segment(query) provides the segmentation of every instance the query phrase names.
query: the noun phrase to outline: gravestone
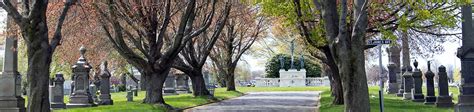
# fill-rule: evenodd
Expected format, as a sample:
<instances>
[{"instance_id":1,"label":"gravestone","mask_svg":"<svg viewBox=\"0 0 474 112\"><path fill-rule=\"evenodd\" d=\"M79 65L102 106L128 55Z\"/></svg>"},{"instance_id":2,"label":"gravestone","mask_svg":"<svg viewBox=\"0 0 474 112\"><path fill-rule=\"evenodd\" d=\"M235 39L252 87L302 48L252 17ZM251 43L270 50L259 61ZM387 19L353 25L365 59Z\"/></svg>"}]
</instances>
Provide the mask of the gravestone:
<instances>
[{"instance_id":1,"label":"gravestone","mask_svg":"<svg viewBox=\"0 0 474 112\"><path fill-rule=\"evenodd\" d=\"M402 81L401 79L400 68L400 51L401 51L398 45L394 45L387 49L389 54L389 64L392 68L391 71L389 67L389 75L389 76L387 92L390 94L394 94L398 92L400 88L400 85ZM392 65L390 65L390 64L394 64Z\"/></svg>"},{"instance_id":2,"label":"gravestone","mask_svg":"<svg viewBox=\"0 0 474 112\"><path fill-rule=\"evenodd\" d=\"M135 86L132 90L133 91L133 95L136 96L138 96L138 91L139 87Z\"/></svg>"},{"instance_id":3,"label":"gravestone","mask_svg":"<svg viewBox=\"0 0 474 112\"><path fill-rule=\"evenodd\" d=\"M413 79L413 86L414 86L412 90L412 101L417 102L423 102L425 101L424 96L422 92L422 83L423 85L422 78L423 75L420 69L418 69L418 63L415 59L414 65L415 69L412 75Z\"/></svg>"},{"instance_id":4,"label":"gravestone","mask_svg":"<svg viewBox=\"0 0 474 112\"><path fill-rule=\"evenodd\" d=\"M22 98L21 93L21 75L18 73L17 68L17 51L15 50L17 47L17 41L16 37L14 37L10 36L10 37L5 38L5 49L3 67L3 71L0 75L0 112L24 112L25 110L25 100Z\"/></svg>"},{"instance_id":5,"label":"gravestone","mask_svg":"<svg viewBox=\"0 0 474 112\"><path fill-rule=\"evenodd\" d=\"M185 74L177 74L176 77L176 86L177 84L176 90L178 94L183 94L190 93L189 88L188 80L189 80L188 76Z\"/></svg>"},{"instance_id":6,"label":"gravestone","mask_svg":"<svg viewBox=\"0 0 474 112\"><path fill-rule=\"evenodd\" d=\"M439 95L436 99L436 104L435 102L436 107L453 107L452 97L450 96L449 95L448 77L447 76L446 69L445 67L441 65L438 69L438 88Z\"/></svg>"},{"instance_id":7,"label":"gravestone","mask_svg":"<svg viewBox=\"0 0 474 112\"><path fill-rule=\"evenodd\" d=\"M175 77L173 73L169 73L167 77L166 78L164 86L165 86L163 90L163 95L177 95L176 88L175 88L176 86Z\"/></svg>"},{"instance_id":8,"label":"gravestone","mask_svg":"<svg viewBox=\"0 0 474 112\"><path fill-rule=\"evenodd\" d=\"M92 68L87 61L85 57L85 55L86 49L82 46L80 49L80 53L81 55L79 59L76 64L72 66L72 73L73 71L72 77L74 81L73 86L74 84L73 92L70 97L70 100L68 104L67 103L67 108L84 107L89 107L96 106L89 91L89 79L90 79L89 75L90 71Z\"/></svg>"},{"instance_id":9,"label":"gravestone","mask_svg":"<svg viewBox=\"0 0 474 112\"><path fill-rule=\"evenodd\" d=\"M412 68L413 67L409 66L408 65L407 70L404 74L403 76L404 80L404 88L403 99L406 100L410 100L412 99L412 95L411 91L413 87L413 81L412 72Z\"/></svg>"},{"instance_id":10,"label":"gravestone","mask_svg":"<svg viewBox=\"0 0 474 112\"><path fill-rule=\"evenodd\" d=\"M457 55L460 59L461 61L461 78L460 93L458 97L459 100L455 110L458 112L472 112L474 109L474 69L472 69L474 66L474 39L472 11L472 5L470 4L466 4L468 5L461 6L462 22L462 45L459 49L458 47Z\"/></svg>"},{"instance_id":11,"label":"gravestone","mask_svg":"<svg viewBox=\"0 0 474 112\"><path fill-rule=\"evenodd\" d=\"M89 93L90 93L92 98L94 102L98 102L97 91L98 89L96 85L94 84L90 84L89 87Z\"/></svg>"},{"instance_id":12,"label":"gravestone","mask_svg":"<svg viewBox=\"0 0 474 112\"><path fill-rule=\"evenodd\" d=\"M428 70L425 74L426 81L426 85L427 95L425 99L425 103L424 104L432 105L433 104L436 102L435 90L434 85L434 78L435 74L431 71L430 65L430 61L428 61Z\"/></svg>"},{"instance_id":13,"label":"gravestone","mask_svg":"<svg viewBox=\"0 0 474 112\"><path fill-rule=\"evenodd\" d=\"M50 104L50 108L53 109L62 109L66 108L66 106L64 102L64 85L63 85L65 80L64 79L63 74L59 73L58 72L55 76L54 80L52 80L53 82L53 84L49 86L49 90Z\"/></svg>"},{"instance_id":14,"label":"gravestone","mask_svg":"<svg viewBox=\"0 0 474 112\"><path fill-rule=\"evenodd\" d=\"M405 83L403 76L403 75L406 71L405 67L401 69L403 70L402 71L400 75L402 76L401 79L402 77L400 88L397 94L397 97L403 97L404 89L405 85L404 87L404 81Z\"/></svg>"},{"instance_id":15,"label":"gravestone","mask_svg":"<svg viewBox=\"0 0 474 112\"><path fill-rule=\"evenodd\" d=\"M128 89L127 93L127 97L126 95L127 98L128 103L129 102L133 102L133 92L131 90L132 86L129 86L130 89Z\"/></svg>"},{"instance_id":16,"label":"gravestone","mask_svg":"<svg viewBox=\"0 0 474 112\"><path fill-rule=\"evenodd\" d=\"M108 65L107 61L104 61L102 64L100 76L100 84L101 82L100 89L100 97L99 95L100 103L98 104L103 105L113 105L113 100L111 99L110 90L110 79L111 75L107 67Z\"/></svg>"},{"instance_id":17,"label":"gravestone","mask_svg":"<svg viewBox=\"0 0 474 112\"><path fill-rule=\"evenodd\" d=\"M388 84L387 93L389 94L393 94L397 93L399 89L398 86L399 86L396 79L396 74L397 76L396 71L397 73L396 69L396 65L394 63L390 63L388 66L388 72L389 70L388 76L389 80L388 78Z\"/></svg>"},{"instance_id":18,"label":"gravestone","mask_svg":"<svg viewBox=\"0 0 474 112\"><path fill-rule=\"evenodd\" d=\"M64 84L64 95L70 95L71 93L71 88L72 80L65 80L63 86Z\"/></svg>"}]
</instances>

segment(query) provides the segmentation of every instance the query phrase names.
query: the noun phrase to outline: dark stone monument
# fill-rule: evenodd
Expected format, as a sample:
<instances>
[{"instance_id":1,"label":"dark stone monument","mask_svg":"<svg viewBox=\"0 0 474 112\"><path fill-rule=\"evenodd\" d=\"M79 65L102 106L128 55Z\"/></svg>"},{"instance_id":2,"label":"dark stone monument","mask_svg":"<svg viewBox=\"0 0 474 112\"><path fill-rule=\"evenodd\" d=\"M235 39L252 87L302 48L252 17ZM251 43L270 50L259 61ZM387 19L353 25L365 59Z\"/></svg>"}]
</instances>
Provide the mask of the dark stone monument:
<instances>
[{"instance_id":1,"label":"dark stone monument","mask_svg":"<svg viewBox=\"0 0 474 112\"><path fill-rule=\"evenodd\" d=\"M399 89L398 88L399 85L398 84L396 78L396 65L394 63L390 63L388 66L388 72L389 70L388 77L389 78L388 81L389 85L388 83L387 93L389 94L393 94L397 93Z\"/></svg>"},{"instance_id":2,"label":"dark stone monument","mask_svg":"<svg viewBox=\"0 0 474 112\"><path fill-rule=\"evenodd\" d=\"M397 94L396 93L397 97L403 97L404 89L405 85L404 84L405 80L404 82L403 74L407 71L406 70L405 68L402 68L401 76L403 76L401 78L403 79L401 80L402 82L400 86L400 88Z\"/></svg>"},{"instance_id":3,"label":"dark stone monument","mask_svg":"<svg viewBox=\"0 0 474 112\"><path fill-rule=\"evenodd\" d=\"M100 94L99 98L100 100L99 104L102 105L113 105L113 100L111 99L110 90L110 79L111 75L109 71L108 70L107 65L108 67L107 61L104 61L102 64L102 66L100 76L100 84L101 82L100 89Z\"/></svg>"},{"instance_id":4,"label":"dark stone monument","mask_svg":"<svg viewBox=\"0 0 474 112\"><path fill-rule=\"evenodd\" d=\"M17 68L17 51L15 50L17 47L17 41L16 37L8 37L6 38L5 39L5 51L4 55L3 70L2 74L0 74L0 108L0 112L25 112L25 100L22 98L21 93L21 75L18 73Z\"/></svg>"},{"instance_id":5,"label":"dark stone monument","mask_svg":"<svg viewBox=\"0 0 474 112\"><path fill-rule=\"evenodd\" d=\"M452 97L450 96L449 95L448 79L446 71L446 68L444 66L440 66L438 69L438 89L439 95L436 99L436 104L435 102L436 107L453 107Z\"/></svg>"},{"instance_id":6,"label":"dark stone monument","mask_svg":"<svg viewBox=\"0 0 474 112\"><path fill-rule=\"evenodd\" d=\"M177 84L176 90L178 94L182 94L191 93L189 89L189 85L188 83L189 77L185 74L177 74L176 77L176 86Z\"/></svg>"},{"instance_id":7,"label":"dark stone monument","mask_svg":"<svg viewBox=\"0 0 474 112\"><path fill-rule=\"evenodd\" d=\"M284 69L284 60L283 56L279 56L280 69Z\"/></svg>"},{"instance_id":8,"label":"dark stone monument","mask_svg":"<svg viewBox=\"0 0 474 112\"><path fill-rule=\"evenodd\" d=\"M400 88L401 79L400 72L400 51L401 51L397 44L396 46L391 46L391 47L387 49L389 54L389 67L388 65L389 70L388 79L389 77L388 84L387 93L390 94L394 94L398 92Z\"/></svg>"},{"instance_id":9,"label":"dark stone monument","mask_svg":"<svg viewBox=\"0 0 474 112\"><path fill-rule=\"evenodd\" d=\"M89 87L89 93L90 93L92 98L94 102L98 102L97 92L98 90L97 86L94 84L90 84Z\"/></svg>"},{"instance_id":10,"label":"dark stone monument","mask_svg":"<svg viewBox=\"0 0 474 112\"><path fill-rule=\"evenodd\" d=\"M133 102L133 92L130 90L127 91L127 97L126 95L127 98L128 103L129 102ZM131 86L128 88L133 88Z\"/></svg>"},{"instance_id":11,"label":"dark stone monument","mask_svg":"<svg viewBox=\"0 0 474 112\"><path fill-rule=\"evenodd\" d=\"M425 103L423 104L431 105L435 103L436 101L435 91L434 84L434 78L435 74L431 71L430 62L429 60L428 63L428 70L425 74L426 82L426 86L427 94L425 99Z\"/></svg>"},{"instance_id":12,"label":"dark stone monument","mask_svg":"<svg viewBox=\"0 0 474 112\"><path fill-rule=\"evenodd\" d=\"M418 69L418 63L415 59L414 65L415 69L412 75L413 79L413 84L414 86L412 90L412 101L417 102L424 102L424 96L422 92L422 83L423 85L422 77L423 75L420 69Z\"/></svg>"},{"instance_id":13,"label":"dark stone monument","mask_svg":"<svg viewBox=\"0 0 474 112\"><path fill-rule=\"evenodd\" d=\"M139 88L140 87L136 86L132 89L134 96L138 96L138 92Z\"/></svg>"},{"instance_id":14,"label":"dark stone monument","mask_svg":"<svg viewBox=\"0 0 474 112\"><path fill-rule=\"evenodd\" d=\"M50 104L50 108L53 109L62 109L66 108L66 106L64 102L64 84L65 78L64 80L63 74L59 73L58 72L55 76L54 80L52 80L53 84L49 86L49 90Z\"/></svg>"},{"instance_id":15,"label":"dark stone monument","mask_svg":"<svg viewBox=\"0 0 474 112\"><path fill-rule=\"evenodd\" d=\"M87 61L85 57L85 55L86 49L82 46L80 49L81 56L80 57L76 64L72 66L73 78L74 82L74 86L73 93L71 94L69 103L67 104L67 108L84 107L89 107L96 106L89 91L89 75L90 71L92 68Z\"/></svg>"},{"instance_id":16,"label":"dark stone monument","mask_svg":"<svg viewBox=\"0 0 474 112\"><path fill-rule=\"evenodd\" d=\"M413 87L413 83L412 70L411 66L409 66L408 65L407 70L403 75L404 81L404 88L403 99L406 100L411 100L412 98L412 94L411 92Z\"/></svg>"},{"instance_id":17,"label":"dark stone monument","mask_svg":"<svg viewBox=\"0 0 474 112\"><path fill-rule=\"evenodd\" d=\"M458 47L457 55L461 60L461 80L460 91L459 100L455 110L458 112L470 112L474 111L474 69L472 69L474 66L474 33L472 13L472 8L471 4L466 4L468 5L461 6L462 22L462 45L459 49Z\"/></svg>"},{"instance_id":18,"label":"dark stone monument","mask_svg":"<svg viewBox=\"0 0 474 112\"><path fill-rule=\"evenodd\" d=\"M164 86L165 86L163 90L163 95L177 95L176 89L175 86L176 88L175 75L173 73L169 73L167 77L166 78Z\"/></svg>"}]
</instances>

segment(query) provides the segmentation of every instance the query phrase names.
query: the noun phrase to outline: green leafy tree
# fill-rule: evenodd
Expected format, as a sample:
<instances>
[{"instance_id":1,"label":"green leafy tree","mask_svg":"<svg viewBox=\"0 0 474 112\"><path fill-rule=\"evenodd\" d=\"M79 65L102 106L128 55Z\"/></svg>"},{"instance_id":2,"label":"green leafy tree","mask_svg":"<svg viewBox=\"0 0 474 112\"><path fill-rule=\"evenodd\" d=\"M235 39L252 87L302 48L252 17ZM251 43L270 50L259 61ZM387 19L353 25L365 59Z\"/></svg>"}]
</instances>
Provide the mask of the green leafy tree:
<instances>
[{"instance_id":1,"label":"green leafy tree","mask_svg":"<svg viewBox=\"0 0 474 112\"><path fill-rule=\"evenodd\" d=\"M280 63L279 57L283 57L284 61L284 69L286 70L290 69L291 65L291 56L287 54L277 54L270 58L269 60L266 64L265 68L266 74L265 76L269 78L279 78ZM306 77L320 77L321 75L321 69L320 65L315 62L311 60L305 59L304 62L304 68L306 71ZM300 68L300 60L299 56L295 56L294 60L294 64L295 68L299 70Z\"/></svg>"}]
</instances>

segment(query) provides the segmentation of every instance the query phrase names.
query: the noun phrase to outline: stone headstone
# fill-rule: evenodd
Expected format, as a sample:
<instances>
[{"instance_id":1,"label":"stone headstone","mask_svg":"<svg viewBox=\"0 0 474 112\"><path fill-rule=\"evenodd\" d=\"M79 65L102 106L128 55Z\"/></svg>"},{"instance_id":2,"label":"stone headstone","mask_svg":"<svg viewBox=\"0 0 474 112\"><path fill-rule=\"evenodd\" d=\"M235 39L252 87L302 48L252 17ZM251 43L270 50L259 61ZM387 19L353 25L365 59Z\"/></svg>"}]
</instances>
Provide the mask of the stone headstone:
<instances>
[{"instance_id":1,"label":"stone headstone","mask_svg":"<svg viewBox=\"0 0 474 112\"><path fill-rule=\"evenodd\" d=\"M95 84L90 84L89 87L89 91L91 95L94 102L98 102L99 101L97 95L98 88L97 87Z\"/></svg>"},{"instance_id":2,"label":"stone headstone","mask_svg":"<svg viewBox=\"0 0 474 112\"><path fill-rule=\"evenodd\" d=\"M387 93L390 94L394 94L398 92L399 88L397 87L399 87L396 77L397 79L396 73L397 73L396 69L396 65L394 63L390 63L388 66L388 71L389 71L388 75L389 81L388 79L388 84Z\"/></svg>"},{"instance_id":3,"label":"stone headstone","mask_svg":"<svg viewBox=\"0 0 474 112\"><path fill-rule=\"evenodd\" d=\"M388 67L392 67L390 71L390 68L389 69L389 76L387 92L390 94L393 94L398 92L400 88L400 85L402 81L401 79L400 68L400 51L401 51L398 45L393 45L395 46L392 46L387 49L389 54L389 63L390 63ZM390 65L390 64L394 64L392 65Z\"/></svg>"},{"instance_id":4,"label":"stone headstone","mask_svg":"<svg viewBox=\"0 0 474 112\"><path fill-rule=\"evenodd\" d=\"M441 65L438 69L438 89L439 95L436 99L436 104L435 102L436 107L453 107L452 97L449 94L448 78L447 76L446 69L445 67Z\"/></svg>"},{"instance_id":5,"label":"stone headstone","mask_svg":"<svg viewBox=\"0 0 474 112\"><path fill-rule=\"evenodd\" d=\"M404 88L403 99L406 100L410 100L412 99L412 95L411 91L413 87L413 83L412 70L411 66L409 66L408 65L407 70L403 75L404 81Z\"/></svg>"},{"instance_id":6,"label":"stone headstone","mask_svg":"<svg viewBox=\"0 0 474 112\"><path fill-rule=\"evenodd\" d=\"M3 71L1 75L0 73L0 89L1 87L0 96L0 112L22 112L26 111L25 106L25 101L22 97L21 94L21 76L17 71L17 50L16 52L17 45L17 41L16 37L9 37L5 38L5 49L3 67Z\"/></svg>"},{"instance_id":7,"label":"stone headstone","mask_svg":"<svg viewBox=\"0 0 474 112\"><path fill-rule=\"evenodd\" d=\"M89 91L89 83L90 85L89 79L90 79L89 75L90 71L92 68L87 61L85 57L85 55L86 49L82 46L80 49L81 56L80 57L76 64L72 66L72 73L73 71L72 77L74 81L73 85L74 85L73 89L73 93L71 94L69 103L67 104L67 108L84 107L89 107L96 106Z\"/></svg>"},{"instance_id":8,"label":"stone headstone","mask_svg":"<svg viewBox=\"0 0 474 112\"><path fill-rule=\"evenodd\" d=\"M126 95L127 98L128 103L129 102L133 102L133 92L129 90L128 92L127 90L127 97Z\"/></svg>"},{"instance_id":9,"label":"stone headstone","mask_svg":"<svg viewBox=\"0 0 474 112\"><path fill-rule=\"evenodd\" d=\"M174 74L170 73L166 78L164 86L165 86L163 90L163 95L177 95L176 88L176 82Z\"/></svg>"},{"instance_id":10,"label":"stone headstone","mask_svg":"<svg viewBox=\"0 0 474 112\"><path fill-rule=\"evenodd\" d=\"M459 49L458 47L457 56L460 58L461 62L461 79L460 92L458 104L456 106L456 112L472 112L474 109L474 69L472 69L474 66L474 50L473 52L474 46L474 39L472 11L472 5L470 4L466 4L468 5L461 6L462 22L462 45Z\"/></svg>"},{"instance_id":11,"label":"stone headstone","mask_svg":"<svg viewBox=\"0 0 474 112\"><path fill-rule=\"evenodd\" d=\"M108 70L107 65L108 67L107 61L104 61L102 64L100 75L100 84L101 82L100 89L100 94L99 98L100 100L99 104L102 105L113 105L113 100L111 99L110 90L110 80L111 74Z\"/></svg>"},{"instance_id":12,"label":"stone headstone","mask_svg":"<svg viewBox=\"0 0 474 112\"><path fill-rule=\"evenodd\" d=\"M63 86L64 84L64 95L69 95L73 92L71 92L71 88L72 80L65 80Z\"/></svg>"},{"instance_id":13,"label":"stone headstone","mask_svg":"<svg viewBox=\"0 0 474 112\"><path fill-rule=\"evenodd\" d=\"M397 97L403 97L404 89L405 85L404 87L404 81L405 83L403 76L403 75L406 71L405 66L402 70L402 72L400 73L402 77L400 88L397 94Z\"/></svg>"},{"instance_id":14,"label":"stone headstone","mask_svg":"<svg viewBox=\"0 0 474 112\"><path fill-rule=\"evenodd\" d=\"M136 86L132 89L134 96L138 96L138 93L139 87Z\"/></svg>"},{"instance_id":15,"label":"stone headstone","mask_svg":"<svg viewBox=\"0 0 474 112\"><path fill-rule=\"evenodd\" d=\"M423 75L420 69L418 69L418 63L415 59L414 65L415 69L412 75L413 79L413 84L414 86L412 90L412 101L417 102L423 102L425 101L424 96L422 92L422 83L423 85L422 77Z\"/></svg>"},{"instance_id":16,"label":"stone headstone","mask_svg":"<svg viewBox=\"0 0 474 112\"><path fill-rule=\"evenodd\" d=\"M189 79L187 75L185 74L177 74L176 77L176 86L177 84L176 90L178 94L181 94L190 93L188 81Z\"/></svg>"},{"instance_id":17,"label":"stone headstone","mask_svg":"<svg viewBox=\"0 0 474 112\"><path fill-rule=\"evenodd\" d=\"M50 104L50 108L53 109L62 109L66 108L66 106L64 102L64 85L63 85L65 80L64 79L63 74L59 73L58 72L55 76L54 80L52 80L53 84L49 86L49 90Z\"/></svg>"},{"instance_id":18,"label":"stone headstone","mask_svg":"<svg viewBox=\"0 0 474 112\"><path fill-rule=\"evenodd\" d=\"M428 63L428 70L425 74L426 82L426 86L427 94L425 99L425 103L424 104L432 105L433 104L436 102L435 90L434 85L434 78L435 74L431 71L430 62L429 60Z\"/></svg>"}]
</instances>

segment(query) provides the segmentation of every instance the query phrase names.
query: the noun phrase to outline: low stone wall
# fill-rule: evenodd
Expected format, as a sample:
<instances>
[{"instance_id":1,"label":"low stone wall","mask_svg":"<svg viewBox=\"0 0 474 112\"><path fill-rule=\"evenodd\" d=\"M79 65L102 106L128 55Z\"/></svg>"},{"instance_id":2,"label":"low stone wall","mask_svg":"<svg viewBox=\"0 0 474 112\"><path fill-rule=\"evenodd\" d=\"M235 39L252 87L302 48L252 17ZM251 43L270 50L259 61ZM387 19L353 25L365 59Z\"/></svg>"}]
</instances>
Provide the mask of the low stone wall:
<instances>
[{"instance_id":1,"label":"low stone wall","mask_svg":"<svg viewBox=\"0 0 474 112\"><path fill-rule=\"evenodd\" d=\"M280 87L280 78L256 78L255 81L256 81L255 86L258 87ZM305 78L305 85L308 86L329 86L330 83L328 77L319 77L317 78Z\"/></svg>"}]
</instances>

